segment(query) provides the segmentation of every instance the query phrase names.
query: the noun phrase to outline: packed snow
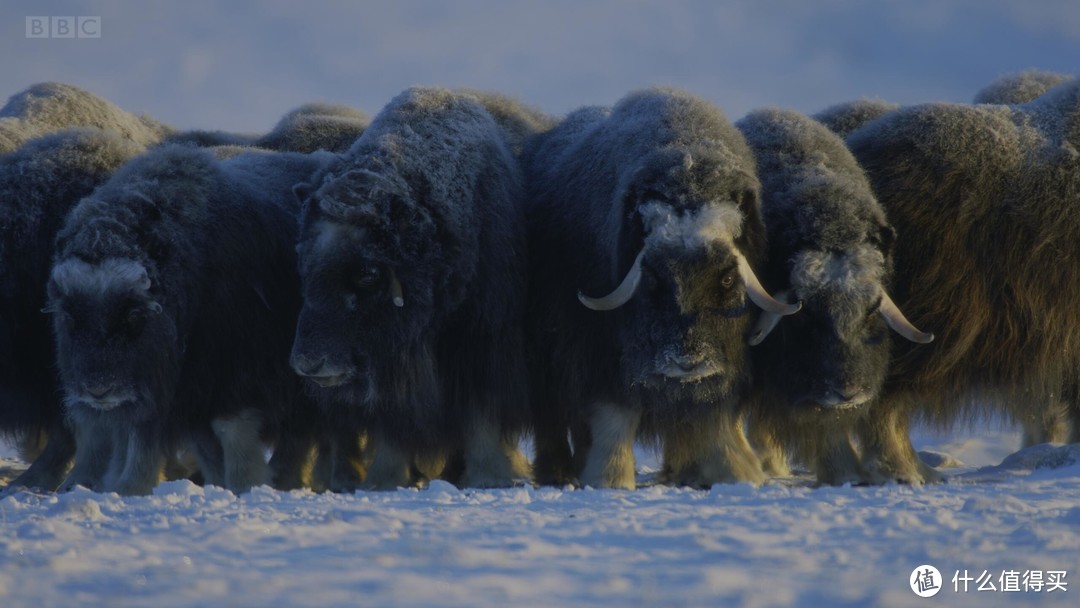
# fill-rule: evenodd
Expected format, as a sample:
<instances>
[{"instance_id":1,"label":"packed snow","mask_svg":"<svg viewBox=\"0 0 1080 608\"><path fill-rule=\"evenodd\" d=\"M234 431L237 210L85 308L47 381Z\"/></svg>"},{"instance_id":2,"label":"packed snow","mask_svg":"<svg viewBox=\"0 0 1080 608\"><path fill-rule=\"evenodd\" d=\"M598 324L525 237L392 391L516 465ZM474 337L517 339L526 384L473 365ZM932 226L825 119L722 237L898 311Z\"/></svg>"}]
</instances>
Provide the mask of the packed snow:
<instances>
[{"instance_id":1,"label":"packed snow","mask_svg":"<svg viewBox=\"0 0 1080 608\"><path fill-rule=\"evenodd\" d=\"M278 491L263 487L241 495L180 480L163 484L149 497L123 497L80 489L66 494L12 493L0 500L0 606L563 606L866 606L908 606L922 601L951 606L1016 605L1075 606L1080 559L1080 446L1038 446L1019 451L1016 433L986 430L965 437L919 434L925 457L950 465L950 482L937 486L813 487L808 475L769 481L765 486L718 485L707 491L649 485L657 459L640 452L640 490L630 491L527 487L497 490L460 490L440 480L421 490L343 494ZM941 590L935 598L919 599L909 586L914 568L928 563L942 572ZM6 482L25 466L6 445L0 449L0 480ZM1064 571L1065 590L1048 591L1049 573ZM1027 591L1000 591L1012 579L1028 582ZM1044 585L1036 592L1032 571L1042 574ZM988 580L998 591L978 591ZM963 593L963 571L972 579Z\"/></svg>"}]
</instances>

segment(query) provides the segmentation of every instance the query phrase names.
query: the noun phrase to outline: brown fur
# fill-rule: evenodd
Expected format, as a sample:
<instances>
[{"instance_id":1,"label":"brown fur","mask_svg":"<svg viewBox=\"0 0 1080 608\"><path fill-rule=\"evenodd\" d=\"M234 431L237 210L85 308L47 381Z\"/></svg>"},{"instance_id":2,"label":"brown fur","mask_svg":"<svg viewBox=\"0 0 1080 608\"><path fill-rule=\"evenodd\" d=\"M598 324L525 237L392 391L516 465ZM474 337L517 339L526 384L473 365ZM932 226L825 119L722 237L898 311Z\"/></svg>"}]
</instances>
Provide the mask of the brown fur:
<instances>
[{"instance_id":1,"label":"brown fur","mask_svg":"<svg viewBox=\"0 0 1080 608\"><path fill-rule=\"evenodd\" d=\"M877 195L897 230L895 300L915 325L938 334L933 348L921 348L895 341L892 372L885 393L860 431L865 461L883 477L918 483L937 477L917 461L906 434L907 418L916 412L939 426L1003 409L1019 419L1035 418L1071 384L1080 363L1080 269L1075 262L1080 256L1080 151L1080 81L1072 80L1026 106L930 104L901 109L851 134L847 142L869 175Z\"/></svg>"}]
</instances>

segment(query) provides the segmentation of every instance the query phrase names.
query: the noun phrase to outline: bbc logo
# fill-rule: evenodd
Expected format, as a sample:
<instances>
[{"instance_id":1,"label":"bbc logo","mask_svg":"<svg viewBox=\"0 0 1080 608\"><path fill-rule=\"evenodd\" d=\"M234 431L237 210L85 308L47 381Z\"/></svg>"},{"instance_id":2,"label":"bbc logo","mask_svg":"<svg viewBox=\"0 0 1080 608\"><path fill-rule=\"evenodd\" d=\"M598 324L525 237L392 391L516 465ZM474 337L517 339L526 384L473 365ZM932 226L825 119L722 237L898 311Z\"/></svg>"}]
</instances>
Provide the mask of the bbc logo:
<instances>
[{"instance_id":1,"label":"bbc logo","mask_svg":"<svg viewBox=\"0 0 1080 608\"><path fill-rule=\"evenodd\" d=\"M28 16L26 19L25 38L101 38L101 16Z\"/></svg>"}]
</instances>

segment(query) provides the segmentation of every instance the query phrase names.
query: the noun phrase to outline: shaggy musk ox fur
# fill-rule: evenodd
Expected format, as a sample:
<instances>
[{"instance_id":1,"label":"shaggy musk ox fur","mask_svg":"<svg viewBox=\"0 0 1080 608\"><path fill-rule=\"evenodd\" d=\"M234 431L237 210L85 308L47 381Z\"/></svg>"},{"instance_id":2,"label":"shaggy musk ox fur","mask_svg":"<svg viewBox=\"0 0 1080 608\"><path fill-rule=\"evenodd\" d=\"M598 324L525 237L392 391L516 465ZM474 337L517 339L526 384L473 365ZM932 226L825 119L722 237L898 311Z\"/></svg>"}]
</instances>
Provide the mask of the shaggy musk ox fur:
<instances>
[{"instance_id":1,"label":"shaggy musk ox fur","mask_svg":"<svg viewBox=\"0 0 1080 608\"><path fill-rule=\"evenodd\" d=\"M1026 103L1035 99L1054 87L1072 77L1067 75L1039 70L1028 70L1021 72L1002 76L976 93L973 101L977 104L1017 104Z\"/></svg>"},{"instance_id":2,"label":"shaggy musk ox fur","mask_svg":"<svg viewBox=\"0 0 1080 608\"><path fill-rule=\"evenodd\" d=\"M142 147L112 133L88 128L67 130L31 140L15 151L0 157L0 363L0 431L24 441L45 434L48 439L44 450L12 485L54 490L63 481L74 454L73 438L64 424L59 388L56 381L50 320L42 312L52 256L54 237L68 211L126 161L143 151Z\"/></svg>"},{"instance_id":3,"label":"shaggy musk ox fur","mask_svg":"<svg viewBox=\"0 0 1080 608\"><path fill-rule=\"evenodd\" d=\"M749 268L763 259L765 243L754 160L741 136L714 105L675 90L653 89L629 94L610 110L588 107L570 114L558 127L536 139L526 152L525 163L530 190L530 334L538 481L562 483L574 477L591 486L629 488L635 485L632 445L639 431L662 438L665 481L708 486L716 481L759 481L764 477L740 427L738 403L747 393L749 372L744 334L753 316L746 294L783 312L798 310L767 299ZM574 435L574 457L567 442L568 427Z\"/></svg>"},{"instance_id":4,"label":"shaggy musk ox fur","mask_svg":"<svg viewBox=\"0 0 1080 608\"><path fill-rule=\"evenodd\" d=\"M892 257L895 235L865 176L840 137L815 120L793 111L771 109L755 111L737 123L755 157L762 186L762 206L768 241L768 263L762 273L764 284L803 303L802 312L783 319L764 312L750 338L755 366L755 392L763 404L751 410L760 417L751 424L753 438L763 452L763 466L772 474L786 474L786 466L771 437L793 445L823 483L839 483L860 479L857 457L848 439L848 431L882 389L888 369L890 343L887 334L890 325L911 339L925 341L932 338L912 328L894 307L888 294L893 270Z\"/></svg>"},{"instance_id":5,"label":"shaggy musk ox fur","mask_svg":"<svg viewBox=\"0 0 1080 608\"><path fill-rule=\"evenodd\" d=\"M862 99L836 104L814 115L813 118L841 137L845 137L851 132L889 112L898 109L899 105L876 99Z\"/></svg>"},{"instance_id":6,"label":"shaggy musk ox fur","mask_svg":"<svg viewBox=\"0 0 1080 608\"><path fill-rule=\"evenodd\" d=\"M253 152L217 162L209 151L171 144L149 152L126 165L72 211L57 239L57 255L48 287L50 309L53 314L59 370L69 414L76 429L78 449L71 483L88 483L125 494L148 493L158 481L165 449L182 439L192 441L206 481L238 490L268 481L259 433L271 435L284 423L291 427L282 440L305 437L304 420L313 420L300 382L287 369L288 352L300 302L294 251L298 208L290 188L310 177L326 156ZM278 453L291 454L289 446L278 445L276 475L289 476L294 463L281 461Z\"/></svg>"},{"instance_id":7,"label":"shaggy musk ox fur","mask_svg":"<svg viewBox=\"0 0 1080 608\"><path fill-rule=\"evenodd\" d=\"M173 132L171 128L145 116L137 116L120 108L108 101L72 85L50 82L34 85L23 91L12 96L0 110L0 152L12 151L28 139L70 127L92 127L115 132L123 138L144 146L152 145Z\"/></svg>"},{"instance_id":8,"label":"shaggy musk ox fur","mask_svg":"<svg viewBox=\"0 0 1080 608\"><path fill-rule=\"evenodd\" d=\"M373 488L391 488L421 481L409 464L437 461L449 453L464 450L463 486L501 486L528 478L527 462L515 446L528 416L522 332L525 280L523 192L520 170L501 129L476 96L434 88L410 88L391 101L350 149L307 185L297 186L297 195L305 200L299 251L304 300L292 356L294 370L323 387L317 394L337 416L358 418L372 426L376 453L365 483Z\"/></svg>"},{"instance_id":9,"label":"shaggy musk ox fur","mask_svg":"<svg viewBox=\"0 0 1080 608\"><path fill-rule=\"evenodd\" d=\"M1080 357L1080 269L1074 262L1080 255L1080 110L1080 81L1073 78L1023 106L930 104L900 109L852 133L846 142L866 171L877 196L902 238L897 241L895 299L917 326L932 328L940 338L933 348L913 348L901 341L896 342L891 374L882 397L860 428L864 465L881 477L916 482L938 479L940 474L919 463L907 435L909 415L914 409L939 425L989 408L1009 410L1019 420L1042 417L1046 404L1060 400L1074 385Z\"/></svg>"},{"instance_id":10,"label":"shaggy musk ox fur","mask_svg":"<svg viewBox=\"0 0 1080 608\"><path fill-rule=\"evenodd\" d=\"M271 132L257 139L253 144L259 147L282 151L309 153L318 150L341 152L347 151L370 123L370 117L365 113L346 106L314 102L306 104L292 110L283 116Z\"/></svg>"}]
</instances>

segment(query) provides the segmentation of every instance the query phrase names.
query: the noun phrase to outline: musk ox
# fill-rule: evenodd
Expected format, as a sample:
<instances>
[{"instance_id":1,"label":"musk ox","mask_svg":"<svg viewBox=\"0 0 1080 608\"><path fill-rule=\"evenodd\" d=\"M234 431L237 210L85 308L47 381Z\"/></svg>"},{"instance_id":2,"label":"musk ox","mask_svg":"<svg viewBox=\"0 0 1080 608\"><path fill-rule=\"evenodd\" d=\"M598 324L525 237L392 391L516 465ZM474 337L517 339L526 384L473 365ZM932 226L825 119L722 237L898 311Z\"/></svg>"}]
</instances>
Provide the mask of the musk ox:
<instances>
[{"instance_id":1,"label":"musk ox","mask_svg":"<svg viewBox=\"0 0 1080 608\"><path fill-rule=\"evenodd\" d=\"M81 128L62 131L28 141L16 151L0 156L0 363L0 431L22 442L36 443L43 433L46 441L43 451L11 486L56 490L66 475L75 451L73 436L65 426L53 354L51 324L41 310L45 305L45 291L52 259L54 237L68 211L83 197L104 181L124 162L142 152L144 148L113 133L90 128Z\"/></svg>"},{"instance_id":2,"label":"musk ox","mask_svg":"<svg viewBox=\"0 0 1080 608\"><path fill-rule=\"evenodd\" d=\"M341 152L347 151L371 121L366 113L346 106L321 103L305 104L288 112L269 133L257 139L253 144L259 147L275 150L308 153L318 150Z\"/></svg>"},{"instance_id":3,"label":"musk ox","mask_svg":"<svg viewBox=\"0 0 1080 608\"><path fill-rule=\"evenodd\" d=\"M673 483L703 485L732 480L761 481L764 475L742 432L739 403L747 394L749 371L745 334L752 316L752 303L782 315L799 309L774 300L764 291L751 268L763 260L765 243L754 160L743 139L718 108L679 90L651 89L628 94L611 109L589 107L570 114L558 127L536 138L524 155L529 188L530 260L529 332L536 439L536 473L542 483L563 483L576 476L582 484L608 488L635 488L634 440L638 435L659 436L663 450L662 479ZM567 441L568 428L573 433L574 456Z\"/></svg>"},{"instance_id":4,"label":"musk ox","mask_svg":"<svg viewBox=\"0 0 1080 608\"><path fill-rule=\"evenodd\" d=\"M1077 264L1080 225L1080 80L1074 79L1055 87L1034 101L1019 105L924 104L898 110L850 134L846 143L866 171L875 192L900 235L895 254L894 298L916 325L933 329L940 339L934 348L914 348L903 340L895 343L890 376L880 399L859 427L864 465L877 479L895 479L916 483L940 479L940 474L919 462L908 437L909 417L914 411L939 424L984 412L1004 409L1020 420L1040 418L1046 405L1074 394L1080 352L1080 320L1075 303L1080 291Z\"/></svg>"},{"instance_id":5,"label":"musk ox","mask_svg":"<svg viewBox=\"0 0 1080 608\"><path fill-rule=\"evenodd\" d=\"M70 127L92 127L115 132L123 138L143 146L152 145L173 132L171 128L145 116L137 116L118 107L112 103L75 86L52 82L34 85L23 91L12 96L0 110L0 152L12 151L28 139Z\"/></svg>"},{"instance_id":6,"label":"musk ox","mask_svg":"<svg viewBox=\"0 0 1080 608\"><path fill-rule=\"evenodd\" d=\"M846 137L850 132L883 115L899 108L899 104L895 104L876 99L861 98L856 100L842 103L831 106L814 115L813 118L841 137Z\"/></svg>"},{"instance_id":7,"label":"musk ox","mask_svg":"<svg viewBox=\"0 0 1080 608\"><path fill-rule=\"evenodd\" d=\"M309 183L296 187L297 196L305 201L298 249L304 299L291 360L296 372L323 388L317 391L326 408L339 416L371 425L375 454L365 482L371 488L390 488L418 483L449 453L463 453L464 469L459 482L467 486L505 486L529 478L528 464L516 446L528 416L522 321L524 311L526 254L522 175L502 130L476 96L434 88L410 88L395 98L379 113L355 144Z\"/></svg>"},{"instance_id":8,"label":"musk ox","mask_svg":"<svg viewBox=\"0 0 1080 608\"><path fill-rule=\"evenodd\" d=\"M1069 80L1072 76L1051 72L1031 69L1018 73L1003 75L976 93L973 101L977 104L1019 104L1031 101L1057 85Z\"/></svg>"},{"instance_id":9,"label":"musk ox","mask_svg":"<svg viewBox=\"0 0 1080 608\"><path fill-rule=\"evenodd\" d=\"M1032 69L1017 73L1004 75L982 89L974 96L974 103L1007 104L1020 104L1034 100L1055 86L1072 77L1062 74ZM1072 421L1075 416L1070 410L1070 404L1077 402L1077 387L1073 386L1068 388L1045 407L1041 416L1021 419L1023 428L1022 445L1026 447L1045 442L1063 442L1074 436L1073 442L1080 440L1080 431L1074 431L1073 426L1080 424L1080 420Z\"/></svg>"},{"instance_id":10,"label":"musk ox","mask_svg":"<svg viewBox=\"0 0 1080 608\"><path fill-rule=\"evenodd\" d=\"M761 183L762 210L768 241L768 261L760 275L765 286L803 304L801 313L784 318L764 312L750 335L755 373L755 394L762 404L752 409L751 435L762 452L763 467L771 474L786 474L786 464L778 445L792 445L824 484L860 480L857 457L847 436L867 405L880 394L888 369L890 343L887 334L889 326L909 340L926 343L933 337L912 327L888 295L893 271L892 252L896 236L861 169L840 137L809 117L793 111L766 109L755 111L736 123L754 154Z\"/></svg>"},{"instance_id":11,"label":"musk ox","mask_svg":"<svg viewBox=\"0 0 1080 608\"><path fill-rule=\"evenodd\" d=\"M158 481L166 449L182 440L192 444L206 481L239 491L269 481L260 436L273 436L284 424L290 427L282 442L307 438L310 445L314 406L304 396L303 385L288 370L288 354L300 300L294 253L298 209L291 186L309 178L327 155L251 152L218 162L210 151L168 144L133 160L72 210L57 238L57 254L48 285L60 378L69 415L77 434L76 467L68 484L87 482L110 492L147 494ZM307 456L308 450L277 444L275 475L288 478L295 463L281 461L280 456Z\"/></svg>"}]
</instances>

